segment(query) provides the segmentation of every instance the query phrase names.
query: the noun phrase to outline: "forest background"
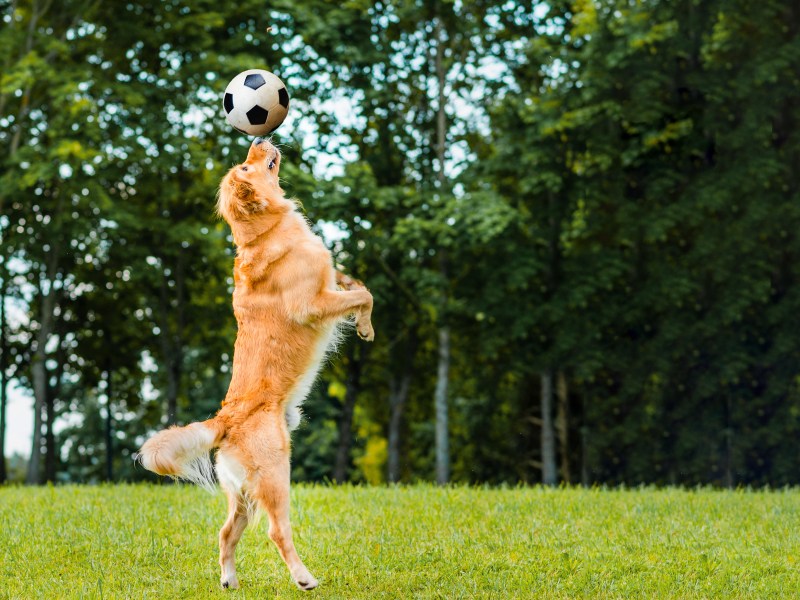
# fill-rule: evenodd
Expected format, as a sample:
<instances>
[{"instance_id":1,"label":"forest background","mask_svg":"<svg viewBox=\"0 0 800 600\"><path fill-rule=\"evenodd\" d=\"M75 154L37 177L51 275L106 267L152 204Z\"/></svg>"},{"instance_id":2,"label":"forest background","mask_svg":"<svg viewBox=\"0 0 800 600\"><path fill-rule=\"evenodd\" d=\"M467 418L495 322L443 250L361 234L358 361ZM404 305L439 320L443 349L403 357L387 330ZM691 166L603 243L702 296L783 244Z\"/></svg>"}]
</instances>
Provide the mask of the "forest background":
<instances>
[{"instance_id":1,"label":"forest background","mask_svg":"<svg viewBox=\"0 0 800 600\"><path fill-rule=\"evenodd\" d=\"M284 149L283 181L344 268L367 283L375 296L375 344L365 345L352 334L326 367L306 404L306 420L293 437L293 478L306 481L637 484L783 485L800 483L800 16L800 4L771 0L576 0L572 2L441 0L214 2L207 0L0 0L0 437L33 426L30 450L0 459L0 481L87 482L149 479L130 457L150 431L210 416L226 393L236 329L231 307L233 249L228 229L214 214L216 187L225 170L244 158L249 141L225 124L219 99L229 79L246 68L268 68L285 80L292 96L290 118L274 137ZM32 423L7 418L11 398L32 398Z\"/></svg>"}]
</instances>

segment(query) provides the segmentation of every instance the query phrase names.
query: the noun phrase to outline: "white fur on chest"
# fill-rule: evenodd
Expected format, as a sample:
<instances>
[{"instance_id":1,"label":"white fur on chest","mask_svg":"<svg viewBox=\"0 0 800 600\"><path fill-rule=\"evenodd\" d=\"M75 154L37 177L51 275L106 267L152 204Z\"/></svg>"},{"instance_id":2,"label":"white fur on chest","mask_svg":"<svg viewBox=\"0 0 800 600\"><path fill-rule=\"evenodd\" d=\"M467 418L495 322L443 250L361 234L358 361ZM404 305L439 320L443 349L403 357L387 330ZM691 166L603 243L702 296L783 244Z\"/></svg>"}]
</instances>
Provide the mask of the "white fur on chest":
<instances>
[{"instance_id":1,"label":"white fur on chest","mask_svg":"<svg viewBox=\"0 0 800 600\"><path fill-rule=\"evenodd\" d=\"M311 389L322 364L328 352L334 349L339 339L341 325L337 323L332 323L322 332L314 349L312 359L307 370L297 380L289 393L285 411L288 428L291 432L298 427L302 418L301 406Z\"/></svg>"}]
</instances>

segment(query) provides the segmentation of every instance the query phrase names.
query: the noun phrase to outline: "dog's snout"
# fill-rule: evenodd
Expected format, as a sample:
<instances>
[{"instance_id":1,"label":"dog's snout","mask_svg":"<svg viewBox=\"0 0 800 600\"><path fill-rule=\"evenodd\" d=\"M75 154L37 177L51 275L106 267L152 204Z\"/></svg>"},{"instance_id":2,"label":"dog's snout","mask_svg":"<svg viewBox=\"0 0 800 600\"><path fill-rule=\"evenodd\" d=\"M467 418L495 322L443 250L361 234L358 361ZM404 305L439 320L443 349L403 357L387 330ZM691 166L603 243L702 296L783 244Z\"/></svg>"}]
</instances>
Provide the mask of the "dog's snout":
<instances>
[{"instance_id":1,"label":"dog's snout","mask_svg":"<svg viewBox=\"0 0 800 600\"><path fill-rule=\"evenodd\" d=\"M268 138L256 137L252 143L248 155L248 160L257 161L277 161L279 154L278 150L272 144Z\"/></svg>"}]
</instances>

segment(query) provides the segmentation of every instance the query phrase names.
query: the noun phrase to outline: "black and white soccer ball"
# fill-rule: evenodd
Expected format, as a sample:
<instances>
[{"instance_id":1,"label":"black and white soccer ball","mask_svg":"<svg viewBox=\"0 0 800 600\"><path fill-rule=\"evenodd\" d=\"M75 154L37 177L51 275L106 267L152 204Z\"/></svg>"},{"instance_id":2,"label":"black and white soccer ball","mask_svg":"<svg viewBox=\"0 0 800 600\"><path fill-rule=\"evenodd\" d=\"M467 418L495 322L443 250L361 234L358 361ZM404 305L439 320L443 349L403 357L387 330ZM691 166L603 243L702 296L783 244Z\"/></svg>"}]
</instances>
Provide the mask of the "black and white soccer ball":
<instances>
[{"instance_id":1,"label":"black and white soccer ball","mask_svg":"<svg viewBox=\"0 0 800 600\"><path fill-rule=\"evenodd\" d=\"M240 73L233 78L225 89L223 104L227 122L240 132L254 136L263 136L276 130L283 122L288 112L289 102L289 94L283 82L271 72L260 69L250 69Z\"/></svg>"}]
</instances>

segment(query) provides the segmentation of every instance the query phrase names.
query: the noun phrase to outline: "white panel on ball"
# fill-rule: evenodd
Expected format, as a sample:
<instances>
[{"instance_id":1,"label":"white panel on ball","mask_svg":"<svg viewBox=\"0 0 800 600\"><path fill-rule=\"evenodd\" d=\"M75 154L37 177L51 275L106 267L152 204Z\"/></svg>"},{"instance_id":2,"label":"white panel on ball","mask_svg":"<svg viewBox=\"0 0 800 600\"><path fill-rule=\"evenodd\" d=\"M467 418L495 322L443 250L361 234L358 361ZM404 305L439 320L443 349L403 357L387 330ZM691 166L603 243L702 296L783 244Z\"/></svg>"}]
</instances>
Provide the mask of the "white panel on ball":
<instances>
[{"instance_id":1,"label":"white panel on ball","mask_svg":"<svg viewBox=\"0 0 800 600\"><path fill-rule=\"evenodd\" d=\"M223 106L228 123L241 132L253 136L261 136L271 133L283 123L288 112L289 100L288 92L282 81L271 72L261 69L250 69L235 76L228 85L223 96Z\"/></svg>"}]
</instances>

